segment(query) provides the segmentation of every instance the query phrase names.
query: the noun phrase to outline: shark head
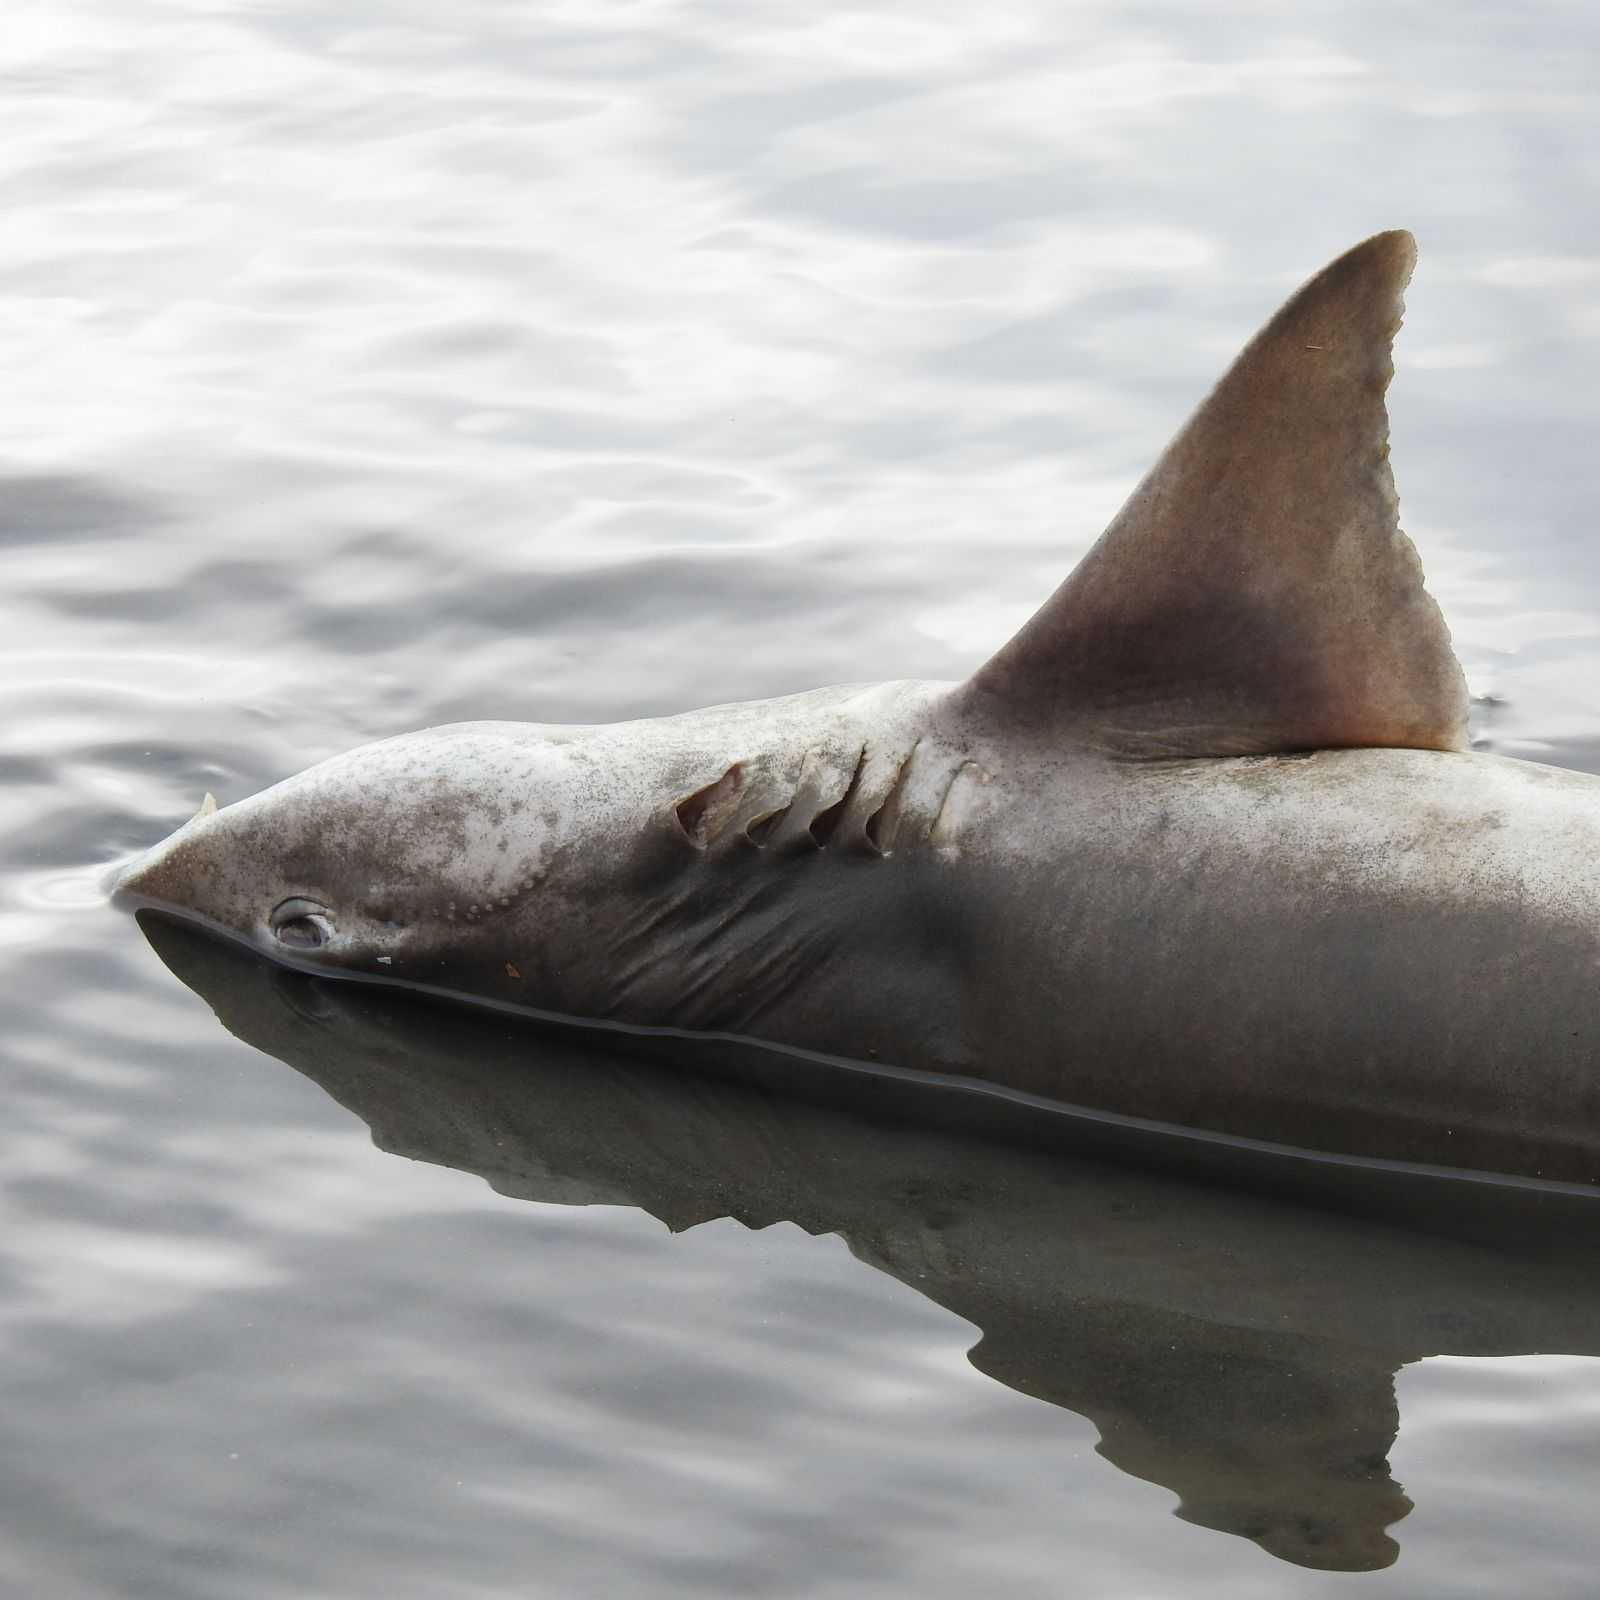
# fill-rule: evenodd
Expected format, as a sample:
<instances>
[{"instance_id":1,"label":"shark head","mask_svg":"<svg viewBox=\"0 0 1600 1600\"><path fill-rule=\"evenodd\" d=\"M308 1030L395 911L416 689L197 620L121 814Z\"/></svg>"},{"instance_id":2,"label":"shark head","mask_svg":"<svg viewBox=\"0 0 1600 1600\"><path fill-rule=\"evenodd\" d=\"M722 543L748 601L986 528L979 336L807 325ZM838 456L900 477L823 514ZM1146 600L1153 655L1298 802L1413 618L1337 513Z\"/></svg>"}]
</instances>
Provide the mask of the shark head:
<instances>
[{"instance_id":1,"label":"shark head","mask_svg":"<svg viewBox=\"0 0 1600 1600\"><path fill-rule=\"evenodd\" d=\"M476 948L492 946L511 913L549 891L565 823L584 812L580 768L567 756L570 736L505 738L496 724L459 724L359 747L220 810L210 795L192 820L121 871L113 889L117 901L134 909L153 908L198 922L292 966L317 972L426 980Z\"/></svg>"}]
</instances>

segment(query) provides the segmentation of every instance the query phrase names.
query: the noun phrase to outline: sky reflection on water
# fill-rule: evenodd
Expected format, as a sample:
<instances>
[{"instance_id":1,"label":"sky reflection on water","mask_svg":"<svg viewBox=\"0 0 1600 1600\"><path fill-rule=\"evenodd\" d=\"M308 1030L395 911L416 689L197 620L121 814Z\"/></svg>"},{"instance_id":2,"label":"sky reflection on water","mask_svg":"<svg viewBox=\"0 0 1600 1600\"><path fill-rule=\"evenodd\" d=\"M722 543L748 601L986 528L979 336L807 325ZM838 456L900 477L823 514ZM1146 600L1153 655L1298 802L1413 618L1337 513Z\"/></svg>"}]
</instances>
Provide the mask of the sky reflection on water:
<instances>
[{"instance_id":1,"label":"sky reflection on water","mask_svg":"<svg viewBox=\"0 0 1600 1600\"><path fill-rule=\"evenodd\" d=\"M470 1177L383 1155L323 1092L225 1035L94 892L104 863L167 832L210 788L226 801L361 739L460 716L600 721L867 677L963 675L1054 586L1233 351L1296 280L1377 227L1411 226L1422 244L1391 399L1401 502L1500 749L1600 770L1600 565L1594 549L1600 261L1593 71L1600 19L1581 7L1186 6L794 9L659 1L619 8L25 1L8 9L0 255L1 958L8 1009L0 1149L0 1368L7 1380L0 1577L18 1591L73 1596L649 1594L1314 1594L1340 1583L1171 1516L1173 1494L1097 1459L1090 1422L985 1379L964 1358L974 1328L821 1237L712 1221L674 1239L638 1212L509 1201ZM1590 1592L1594 1363L1557 1356L1423 1361L1402 1369L1393 1474L1417 1508L1393 1529L1401 1561L1365 1587L1410 1596Z\"/></svg>"}]
</instances>

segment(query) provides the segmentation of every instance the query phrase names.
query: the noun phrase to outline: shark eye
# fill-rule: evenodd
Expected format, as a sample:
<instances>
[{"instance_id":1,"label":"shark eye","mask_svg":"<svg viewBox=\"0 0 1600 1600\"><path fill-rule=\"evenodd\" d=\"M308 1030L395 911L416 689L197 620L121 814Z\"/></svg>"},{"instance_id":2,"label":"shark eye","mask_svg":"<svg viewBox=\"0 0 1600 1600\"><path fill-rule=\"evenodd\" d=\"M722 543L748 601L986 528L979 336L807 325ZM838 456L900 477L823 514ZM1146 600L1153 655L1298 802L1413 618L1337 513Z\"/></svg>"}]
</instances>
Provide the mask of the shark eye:
<instances>
[{"instance_id":1,"label":"shark eye","mask_svg":"<svg viewBox=\"0 0 1600 1600\"><path fill-rule=\"evenodd\" d=\"M333 925L326 908L316 902L301 898L290 898L280 903L272 912L269 923L272 934L280 943L295 949L316 949L326 944L333 934Z\"/></svg>"}]
</instances>

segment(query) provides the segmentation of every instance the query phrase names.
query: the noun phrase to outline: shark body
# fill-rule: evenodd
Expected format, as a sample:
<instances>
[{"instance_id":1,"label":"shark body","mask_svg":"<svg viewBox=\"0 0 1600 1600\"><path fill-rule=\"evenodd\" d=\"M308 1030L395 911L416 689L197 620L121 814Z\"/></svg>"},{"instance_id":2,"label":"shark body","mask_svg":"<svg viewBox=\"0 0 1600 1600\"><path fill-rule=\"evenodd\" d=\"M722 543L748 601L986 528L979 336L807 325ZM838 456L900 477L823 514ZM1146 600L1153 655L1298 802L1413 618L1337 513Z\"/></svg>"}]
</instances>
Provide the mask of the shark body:
<instances>
[{"instance_id":1,"label":"shark body","mask_svg":"<svg viewBox=\"0 0 1600 1600\"><path fill-rule=\"evenodd\" d=\"M469 722L361 748L190 823L124 873L123 897L200 920L294 966L626 1026L725 1034L990 1084L1104 1111L1294 1146L1588 1183L1600 1178L1600 779L1469 751L1464 683L1411 544L1398 529L1383 400L1414 244L1396 232L1361 244L1310 281L1256 337L1056 595L968 682L853 686L592 729Z\"/></svg>"}]
</instances>

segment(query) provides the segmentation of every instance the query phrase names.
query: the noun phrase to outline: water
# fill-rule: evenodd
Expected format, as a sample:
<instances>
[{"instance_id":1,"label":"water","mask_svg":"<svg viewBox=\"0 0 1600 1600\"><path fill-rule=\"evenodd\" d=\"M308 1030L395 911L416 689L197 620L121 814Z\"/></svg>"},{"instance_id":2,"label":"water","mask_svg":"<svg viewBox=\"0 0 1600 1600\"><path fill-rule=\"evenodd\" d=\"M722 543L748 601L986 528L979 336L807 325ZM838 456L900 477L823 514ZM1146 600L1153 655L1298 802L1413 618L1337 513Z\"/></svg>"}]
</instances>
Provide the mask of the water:
<instances>
[{"instance_id":1,"label":"water","mask_svg":"<svg viewBox=\"0 0 1600 1600\"><path fill-rule=\"evenodd\" d=\"M1305 1235L1299 1268L1232 1302L1214 1272L1161 1305L1106 1252L980 1295L1008 1183L968 1173L954 1213L919 1190L896 1212L819 1210L796 1159L666 1202L637 1172L537 1168L402 1127L337 1077L348 1104L229 1033L99 894L104 864L166 833L210 788L226 801L357 741L460 716L602 721L858 678L962 675L1051 589L1230 354L1298 278L1378 227L1410 225L1423 247L1390 398L1402 508L1479 695L1479 734L1503 751L1600 771L1600 567L1596 545L1600 228L1592 67L1600 26L1585 8L1173 7L810 9L774 6L240 5L61 0L8 7L0 143L0 651L0 987L7 998L0 1149L1 1578L12 1591L90 1597L1043 1594L1589 1594L1600 1373L1578 1268L1493 1302L1478 1270ZM1343 1574L1291 1532L1295 1498L1344 1471ZM1280 1483L1278 1534L1222 1501ZM1231 1211L1194 1248L1251 1260ZM886 1160L950 1174L960 1159L891 1141ZM1282 1311L1288 1346L1236 1324Z\"/></svg>"}]
</instances>

